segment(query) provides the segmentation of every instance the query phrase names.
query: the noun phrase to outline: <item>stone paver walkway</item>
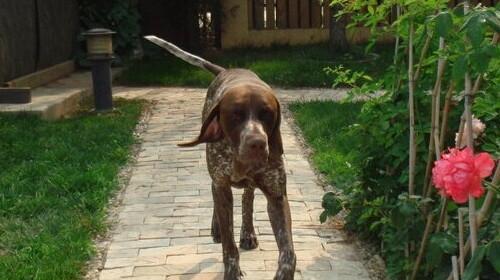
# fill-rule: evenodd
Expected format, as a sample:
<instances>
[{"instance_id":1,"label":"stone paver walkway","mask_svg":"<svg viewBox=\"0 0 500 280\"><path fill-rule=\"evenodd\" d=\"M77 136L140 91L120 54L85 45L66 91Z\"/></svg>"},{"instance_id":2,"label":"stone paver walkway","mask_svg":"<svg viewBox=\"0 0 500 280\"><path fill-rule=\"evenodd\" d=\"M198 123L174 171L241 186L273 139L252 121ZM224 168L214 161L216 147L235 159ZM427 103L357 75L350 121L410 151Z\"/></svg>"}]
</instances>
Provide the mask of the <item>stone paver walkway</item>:
<instances>
[{"instance_id":1,"label":"stone paver walkway","mask_svg":"<svg viewBox=\"0 0 500 280\"><path fill-rule=\"evenodd\" d=\"M135 89L116 89L117 96L146 98L157 101L145 132L141 135L142 145L121 205L119 209L119 220L106 254L104 268L100 274L100 280L117 279L169 279L222 279L223 271L221 245L212 243L210 231L213 204L210 188L210 180L206 167L204 145L186 149L176 148L176 143L191 139L199 133L201 111L205 90L199 89L163 88ZM321 198L324 192L303 153L289 124L284 119L282 126L288 182L288 191L293 223L294 243L298 259L295 279L339 279L348 280L369 279L367 271L361 263L353 246L346 242L339 231L320 225L318 218L321 211ZM250 251L240 250L240 263L246 279L272 279L277 265L278 252L267 215L265 197L257 189L255 203L254 223L259 241L259 248ZM279 97L285 103L302 95L317 98L331 98L331 92L279 91ZM233 189L236 240L239 240L239 226L241 222L241 190Z\"/></svg>"}]
</instances>

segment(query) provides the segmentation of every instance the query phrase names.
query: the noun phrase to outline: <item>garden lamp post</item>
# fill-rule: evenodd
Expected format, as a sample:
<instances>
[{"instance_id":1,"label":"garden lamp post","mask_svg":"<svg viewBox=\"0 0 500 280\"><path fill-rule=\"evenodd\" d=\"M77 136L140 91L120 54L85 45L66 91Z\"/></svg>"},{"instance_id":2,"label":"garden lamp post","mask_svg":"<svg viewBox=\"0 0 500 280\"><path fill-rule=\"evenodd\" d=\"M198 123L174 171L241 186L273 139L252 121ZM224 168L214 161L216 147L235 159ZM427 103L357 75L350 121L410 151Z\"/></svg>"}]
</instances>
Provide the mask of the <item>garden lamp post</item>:
<instances>
[{"instance_id":1,"label":"garden lamp post","mask_svg":"<svg viewBox=\"0 0 500 280\"><path fill-rule=\"evenodd\" d=\"M92 74L95 108L97 112L103 112L112 110L113 106L112 100L111 69L111 62L113 58L112 35L116 33L108 29L97 28L89 30L82 34L85 36L87 45L87 58L92 64Z\"/></svg>"}]
</instances>

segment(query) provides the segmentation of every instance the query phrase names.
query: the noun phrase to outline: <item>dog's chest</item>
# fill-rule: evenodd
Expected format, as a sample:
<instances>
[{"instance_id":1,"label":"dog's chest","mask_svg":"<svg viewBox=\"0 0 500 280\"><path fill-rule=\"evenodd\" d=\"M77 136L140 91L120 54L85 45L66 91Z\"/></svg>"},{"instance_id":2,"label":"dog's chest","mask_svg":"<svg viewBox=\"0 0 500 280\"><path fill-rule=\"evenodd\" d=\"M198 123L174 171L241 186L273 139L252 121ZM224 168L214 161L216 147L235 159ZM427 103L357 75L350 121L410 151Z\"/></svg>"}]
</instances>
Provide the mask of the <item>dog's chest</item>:
<instances>
[{"instance_id":1,"label":"dog's chest","mask_svg":"<svg viewBox=\"0 0 500 280\"><path fill-rule=\"evenodd\" d=\"M227 140L207 144L207 162L208 170L212 178L216 182L225 182L229 181L232 186L239 188L250 187L265 188L271 193L275 195L283 195L286 191L286 176L284 166L281 159L275 162L267 163L259 167L252 167L240 168L233 158L233 150Z\"/></svg>"}]
</instances>

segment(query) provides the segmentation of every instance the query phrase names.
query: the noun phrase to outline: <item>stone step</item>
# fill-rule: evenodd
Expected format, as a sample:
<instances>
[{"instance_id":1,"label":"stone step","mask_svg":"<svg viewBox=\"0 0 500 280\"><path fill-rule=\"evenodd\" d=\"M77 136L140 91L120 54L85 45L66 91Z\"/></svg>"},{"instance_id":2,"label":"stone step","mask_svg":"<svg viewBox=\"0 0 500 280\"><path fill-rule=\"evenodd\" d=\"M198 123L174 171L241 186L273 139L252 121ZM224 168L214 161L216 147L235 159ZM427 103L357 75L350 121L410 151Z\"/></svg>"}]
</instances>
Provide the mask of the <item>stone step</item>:
<instances>
[{"instance_id":1,"label":"stone step","mask_svg":"<svg viewBox=\"0 0 500 280\"><path fill-rule=\"evenodd\" d=\"M30 103L24 104L0 104L0 112L5 112L17 114L33 114L39 116L43 119L48 120L55 120L70 116L78 110L82 102L90 97L92 93L92 88L91 73L87 71L73 73L69 76L43 86L32 89L32 99ZM121 71L121 69L113 69L112 74L115 78Z\"/></svg>"}]
</instances>

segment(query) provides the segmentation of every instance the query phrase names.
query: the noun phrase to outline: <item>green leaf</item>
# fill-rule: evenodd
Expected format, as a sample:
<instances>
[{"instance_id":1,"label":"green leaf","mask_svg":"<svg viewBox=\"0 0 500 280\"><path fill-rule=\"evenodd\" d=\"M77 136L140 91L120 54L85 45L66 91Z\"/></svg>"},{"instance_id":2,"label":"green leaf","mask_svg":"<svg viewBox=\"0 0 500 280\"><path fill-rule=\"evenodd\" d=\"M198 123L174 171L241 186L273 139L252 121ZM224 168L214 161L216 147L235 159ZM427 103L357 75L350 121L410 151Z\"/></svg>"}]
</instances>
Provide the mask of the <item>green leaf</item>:
<instances>
[{"instance_id":1,"label":"green leaf","mask_svg":"<svg viewBox=\"0 0 500 280\"><path fill-rule=\"evenodd\" d=\"M486 23L496 32L500 32L500 20L496 14L494 12L488 11L485 16Z\"/></svg>"},{"instance_id":2,"label":"green leaf","mask_svg":"<svg viewBox=\"0 0 500 280\"><path fill-rule=\"evenodd\" d=\"M479 15L473 15L467 22L465 25L466 32L467 36L471 42L474 47L479 47L482 42L484 38L484 31L483 27L481 23L482 19Z\"/></svg>"},{"instance_id":3,"label":"green leaf","mask_svg":"<svg viewBox=\"0 0 500 280\"><path fill-rule=\"evenodd\" d=\"M326 215L330 216L334 216L339 213L342 209L342 202L337 196L337 195L332 192L328 192L323 196L322 207L325 209Z\"/></svg>"},{"instance_id":4,"label":"green leaf","mask_svg":"<svg viewBox=\"0 0 500 280\"><path fill-rule=\"evenodd\" d=\"M476 70L481 73L485 73L487 71L490 64L491 59L497 56L498 54L498 49L494 46L492 45L488 45L476 50L471 54L471 66Z\"/></svg>"},{"instance_id":5,"label":"green leaf","mask_svg":"<svg viewBox=\"0 0 500 280\"><path fill-rule=\"evenodd\" d=\"M459 56L453 65L452 72L452 78L455 80L461 80L464 76L466 71L467 65L465 56Z\"/></svg>"},{"instance_id":6,"label":"green leaf","mask_svg":"<svg viewBox=\"0 0 500 280\"><path fill-rule=\"evenodd\" d=\"M478 276L482 269L482 267L481 263L485 255L486 250L486 246L481 246L477 247L471 259L467 265L465 269L464 274L462 280L472 280L476 278Z\"/></svg>"},{"instance_id":7,"label":"green leaf","mask_svg":"<svg viewBox=\"0 0 500 280\"><path fill-rule=\"evenodd\" d=\"M368 11L372 16L374 14L374 10L373 6L368 6Z\"/></svg>"},{"instance_id":8,"label":"green leaf","mask_svg":"<svg viewBox=\"0 0 500 280\"><path fill-rule=\"evenodd\" d=\"M448 254L454 254L457 250L457 241L456 237L447 233L443 232L440 232L433 235L438 245L443 251L444 252Z\"/></svg>"},{"instance_id":9,"label":"green leaf","mask_svg":"<svg viewBox=\"0 0 500 280\"><path fill-rule=\"evenodd\" d=\"M432 268L434 268L438 266L441 262L442 258L444 252L443 251L439 245L439 238L437 238L434 234L430 239L427 251L426 260L427 265L428 265Z\"/></svg>"},{"instance_id":10,"label":"green leaf","mask_svg":"<svg viewBox=\"0 0 500 280\"><path fill-rule=\"evenodd\" d=\"M446 36L452 28L453 24L453 22L451 14L447 11L439 13L435 18L436 22L436 31L438 35L442 37L446 37Z\"/></svg>"},{"instance_id":11,"label":"green leaf","mask_svg":"<svg viewBox=\"0 0 500 280\"><path fill-rule=\"evenodd\" d=\"M486 54L482 52L478 51L471 54L471 63L473 68L476 69L479 73L483 73L487 71L490 60L490 57Z\"/></svg>"},{"instance_id":12,"label":"green leaf","mask_svg":"<svg viewBox=\"0 0 500 280\"><path fill-rule=\"evenodd\" d=\"M320 214L320 222L323 223L327 220L328 215L326 210L324 211Z\"/></svg>"},{"instance_id":13,"label":"green leaf","mask_svg":"<svg viewBox=\"0 0 500 280\"><path fill-rule=\"evenodd\" d=\"M498 274L499 272L500 274L500 241L494 241L492 242L491 242L488 248L488 252L487 257L489 261L492 265Z\"/></svg>"}]
</instances>

